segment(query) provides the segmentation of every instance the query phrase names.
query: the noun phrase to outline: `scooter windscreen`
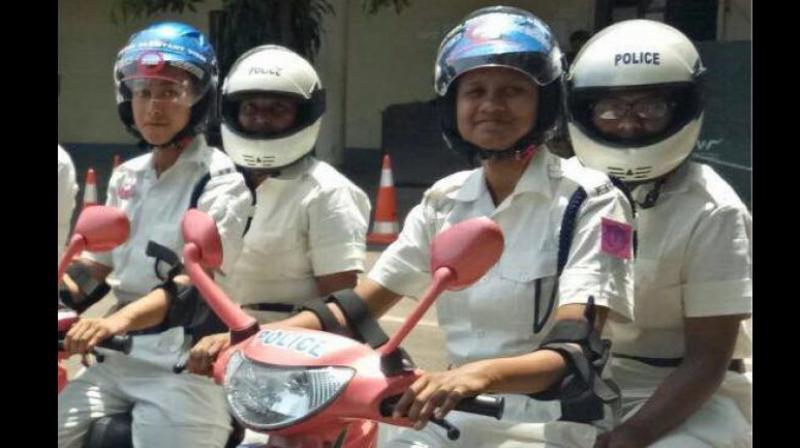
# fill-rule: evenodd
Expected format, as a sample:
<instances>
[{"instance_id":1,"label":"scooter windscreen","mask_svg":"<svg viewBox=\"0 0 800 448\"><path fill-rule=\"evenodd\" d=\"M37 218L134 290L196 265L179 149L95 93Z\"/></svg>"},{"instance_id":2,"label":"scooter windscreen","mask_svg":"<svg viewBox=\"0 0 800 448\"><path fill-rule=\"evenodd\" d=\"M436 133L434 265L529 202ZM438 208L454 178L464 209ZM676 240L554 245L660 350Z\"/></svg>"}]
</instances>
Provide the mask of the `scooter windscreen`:
<instances>
[{"instance_id":1,"label":"scooter windscreen","mask_svg":"<svg viewBox=\"0 0 800 448\"><path fill-rule=\"evenodd\" d=\"M311 417L335 401L355 375L355 370L351 368L327 366L321 367L292 367L269 365L253 361L245 357L240 350L232 354L226 367L224 385L228 404L235 418L248 428L268 431L281 429Z\"/></svg>"}]
</instances>

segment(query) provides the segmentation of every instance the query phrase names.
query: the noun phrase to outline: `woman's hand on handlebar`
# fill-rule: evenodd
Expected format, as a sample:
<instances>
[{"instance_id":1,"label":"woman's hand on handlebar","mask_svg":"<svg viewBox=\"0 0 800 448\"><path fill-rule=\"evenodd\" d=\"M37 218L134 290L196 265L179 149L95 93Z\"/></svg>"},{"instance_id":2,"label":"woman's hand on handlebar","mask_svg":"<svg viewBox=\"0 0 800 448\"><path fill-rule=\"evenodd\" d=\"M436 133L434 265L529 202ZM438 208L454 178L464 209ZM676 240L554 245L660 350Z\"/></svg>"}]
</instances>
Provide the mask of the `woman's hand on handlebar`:
<instances>
[{"instance_id":1,"label":"woman's hand on handlebar","mask_svg":"<svg viewBox=\"0 0 800 448\"><path fill-rule=\"evenodd\" d=\"M415 423L414 428L421 431L431 418L443 419L463 398L474 396L487 391L493 380L485 364L480 361L442 372L425 373L407 389L395 407L393 418L405 417Z\"/></svg>"},{"instance_id":2,"label":"woman's hand on handlebar","mask_svg":"<svg viewBox=\"0 0 800 448\"><path fill-rule=\"evenodd\" d=\"M211 375L213 364L220 352L230 346L230 333L221 333L203 337L191 350L187 367L190 372L202 375Z\"/></svg>"},{"instance_id":3,"label":"woman's hand on handlebar","mask_svg":"<svg viewBox=\"0 0 800 448\"><path fill-rule=\"evenodd\" d=\"M107 318L82 318L74 325L70 329L67 333L64 342L64 350L69 354L80 354L84 355L89 353L101 342L112 336L122 333L127 329L126 324L122 318L111 316Z\"/></svg>"}]
</instances>

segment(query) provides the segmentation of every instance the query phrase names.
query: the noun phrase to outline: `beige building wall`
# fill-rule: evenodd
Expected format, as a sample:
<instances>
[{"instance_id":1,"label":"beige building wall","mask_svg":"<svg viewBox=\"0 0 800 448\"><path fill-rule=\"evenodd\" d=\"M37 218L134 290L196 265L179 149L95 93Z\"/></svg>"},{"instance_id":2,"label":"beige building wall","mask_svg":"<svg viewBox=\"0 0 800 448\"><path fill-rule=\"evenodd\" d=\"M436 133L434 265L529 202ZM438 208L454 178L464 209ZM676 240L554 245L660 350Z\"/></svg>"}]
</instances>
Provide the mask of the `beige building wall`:
<instances>
[{"instance_id":1,"label":"beige building wall","mask_svg":"<svg viewBox=\"0 0 800 448\"><path fill-rule=\"evenodd\" d=\"M58 137L60 142L81 143L134 143L134 139L126 132L117 115L112 70L117 51L123 47L131 33L144 27L155 19L138 20L124 25L112 23L110 14L112 2L105 0L58 0L59 23L58 52L58 68L62 75L58 119ZM176 14L167 14L157 17L161 20L180 20L197 27L204 32L208 31L208 11L221 6L221 0L207 0L196 13Z\"/></svg>"},{"instance_id":2,"label":"beige building wall","mask_svg":"<svg viewBox=\"0 0 800 448\"><path fill-rule=\"evenodd\" d=\"M433 97L432 82L434 58L438 44L446 32L472 10L496 3L483 0L411 0L411 5L398 15L390 7L370 17L361 10L362 0L330 0L338 13L323 21L323 43L315 64L328 91L328 111L321 133L318 154L325 160L340 162L343 147L381 148L381 112L391 104L428 100ZM112 65L117 52L124 44L131 33L156 20L181 20L208 32L208 11L221 8L221 0L206 0L195 13L168 14L124 24L114 24L110 17L111 2L104 0L59 0L58 68L62 74L58 124L59 141L73 143L134 143L133 138L126 133L117 116L112 75ZM560 42L566 43L569 34L579 28L591 30L595 3L590 0L509 1L504 4L529 9L550 24Z\"/></svg>"},{"instance_id":3,"label":"beige building wall","mask_svg":"<svg viewBox=\"0 0 800 448\"><path fill-rule=\"evenodd\" d=\"M718 39L723 41L744 40L752 40L752 0L720 0L718 28Z\"/></svg>"},{"instance_id":4,"label":"beige building wall","mask_svg":"<svg viewBox=\"0 0 800 448\"><path fill-rule=\"evenodd\" d=\"M318 152L323 159L339 162L344 147L381 148L381 112L391 104L428 100L433 97L432 83L434 59L437 47L444 34L469 12L496 2L483 0L413 0L398 16L391 7L371 16L362 12L360 0L330 0L338 13L323 21L323 43L315 64L328 91L328 112L322 129ZM132 143L133 139L125 132L117 117L111 70L116 53L132 32L155 20L182 20L208 32L208 10L221 8L221 0L206 0L195 13L169 14L125 24L113 24L110 17L111 2L104 0L59 0L58 67L62 74L58 127L59 141L75 143ZM562 45L566 46L569 34L576 29L592 30L594 2L590 0L538 0L516 1L509 0L502 3L528 9L550 24ZM752 5L750 0L720 0L720 40L750 39Z\"/></svg>"},{"instance_id":5,"label":"beige building wall","mask_svg":"<svg viewBox=\"0 0 800 448\"><path fill-rule=\"evenodd\" d=\"M391 104L428 100L433 97L433 68L437 47L444 35L468 13L480 7L495 5L496 1L474 0L411 0L411 5L399 15L392 9L386 9L371 17L361 13L361 1L351 1L349 12L349 38L347 62L346 142L348 147L379 148L381 143L381 112ZM588 0L514 1L506 0L503 4L525 8L549 23L560 42L566 45L569 34L579 28L591 30L595 2Z\"/></svg>"}]
</instances>

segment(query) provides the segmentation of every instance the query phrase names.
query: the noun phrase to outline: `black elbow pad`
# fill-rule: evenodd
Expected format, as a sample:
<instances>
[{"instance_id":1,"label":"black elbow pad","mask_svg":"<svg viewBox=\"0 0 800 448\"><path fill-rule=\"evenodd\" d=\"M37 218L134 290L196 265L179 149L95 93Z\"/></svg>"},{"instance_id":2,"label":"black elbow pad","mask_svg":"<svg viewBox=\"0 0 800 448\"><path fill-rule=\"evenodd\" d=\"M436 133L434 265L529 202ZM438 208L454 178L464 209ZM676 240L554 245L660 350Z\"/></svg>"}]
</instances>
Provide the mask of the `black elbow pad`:
<instances>
[{"instance_id":1,"label":"black elbow pad","mask_svg":"<svg viewBox=\"0 0 800 448\"><path fill-rule=\"evenodd\" d=\"M612 382L601 377L610 355L611 341L602 340L594 325L594 300L590 297L585 319L575 320L561 320L557 322L543 340L538 350L551 350L561 354L567 365L567 371L563 379L545 391L529 395L533 398L540 400L560 400L562 405L562 420L587 423L604 418L604 404L615 406L620 398L619 388Z\"/></svg>"}]
</instances>

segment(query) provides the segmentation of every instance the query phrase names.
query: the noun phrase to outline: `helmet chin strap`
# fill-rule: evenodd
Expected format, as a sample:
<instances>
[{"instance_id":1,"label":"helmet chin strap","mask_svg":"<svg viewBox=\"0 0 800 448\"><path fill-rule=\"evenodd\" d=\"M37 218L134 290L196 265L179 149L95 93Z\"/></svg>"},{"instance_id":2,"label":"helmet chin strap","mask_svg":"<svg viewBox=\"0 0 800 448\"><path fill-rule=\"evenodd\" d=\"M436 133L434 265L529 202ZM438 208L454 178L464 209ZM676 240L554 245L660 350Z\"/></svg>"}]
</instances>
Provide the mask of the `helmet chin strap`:
<instances>
[{"instance_id":1,"label":"helmet chin strap","mask_svg":"<svg viewBox=\"0 0 800 448\"><path fill-rule=\"evenodd\" d=\"M180 156L180 154L192 141L192 136L185 136L179 139L174 139L163 145L153 146L155 167L158 176L159 175L174 164ZM175 150L174 158L172 155L166 155Z\"/></svg>"},{"instance_id":2,"label":"helmet chin strap","mask_svg":"<svg viewBox=\"0 0 800 448\"><path fill-rule=\"evenodd\" d=\"M279 178L286 170L298 165L311 157L311 151L298 159L286 165L270 168L248 168L240 166L240 170L244 173L247 173L247 177L252 174L258 177L267 176L264 178Z\"/></svg>"},{"instance_id":3,"label":"helmet chin strap","mask_svg":"<svg viewBox=\"0 0 800 448\"><path fill-rule=\"evenodd\" d=\"M159 146L159 148L164 149L172 149L181 150L190 144L193 139L193 136L186 135L179 137L176 137L171 140L167 144Z\"/></svg>"},{"instance_id":4,"label":"helmet chin strap","mask_svg":"<svg viewBox=\"0 0 800 448\"><path fill-rule=\"evenodd\" d=\"M165 143L160 145L154 145L146 140L142 136L140 139L137 146L143 149L151 148L170 149L182 149L189 145L196 135L190 134L186 129L177 133L172 139Z\"/></svg>"},{"instance_id":5,"label":"helmet chin strap","mask_svg":"<svg viewBox=\"0 0 800 448\"><path fill-rule=\"evenodd\" d=\"M519 148L514 147L507 149L498 151L479 149L476 150L481 160L499 160L511 158L518 160L526 161L530 160L537 151L539 147L532 143L525 147Z\"/></svg>"},{"instance_id":6,"label":"helmet chin strap","mask_svg":"<svg viewBox=\"0 0 800 448\"><path fill-rule=\"evenodd\" d=\"M509 148L502 150L486 150L468 142L462 140L465 144L470 146L478 155L481 160L490 160L488 159L498 160L507 159L512 157L518 160L528 161L534 156L538 149L537 140L532 131L520 139Z\"/></svg>"},{"instance_id":7,"label":"helmet chin strap","mask_svg":"<svg viewBox=\"0 0 800 448\"><path fill-rule=\"evenodd\" d=\"M628 183L629 187L631 191L639 186L650 185L654 187L647 192L643 201L642 202L636 201L638 206L643 209L648 209L653 207L656 203L660 195L662 187L675 173L688 163L689 157L685 158L679 165L667 173L658 178L643 182L635 183Z\"/></svg>"},{"instance_id":8,"label":"helmet chin strap","mask_svg":"<svg viewBox=\"0 0 800 448\"><path fill-rule=\"evenodd\" d=\"M648 191L643 201L636 201L636 204L642 209L648 209L653 207L658 199L660 195L661 189L663 185L666 181L670 175L665 175L655 180L650 182L645 182L632 185L632 189L645 185L653 185L653 188Z\"/></svg>"}]
</instances>

